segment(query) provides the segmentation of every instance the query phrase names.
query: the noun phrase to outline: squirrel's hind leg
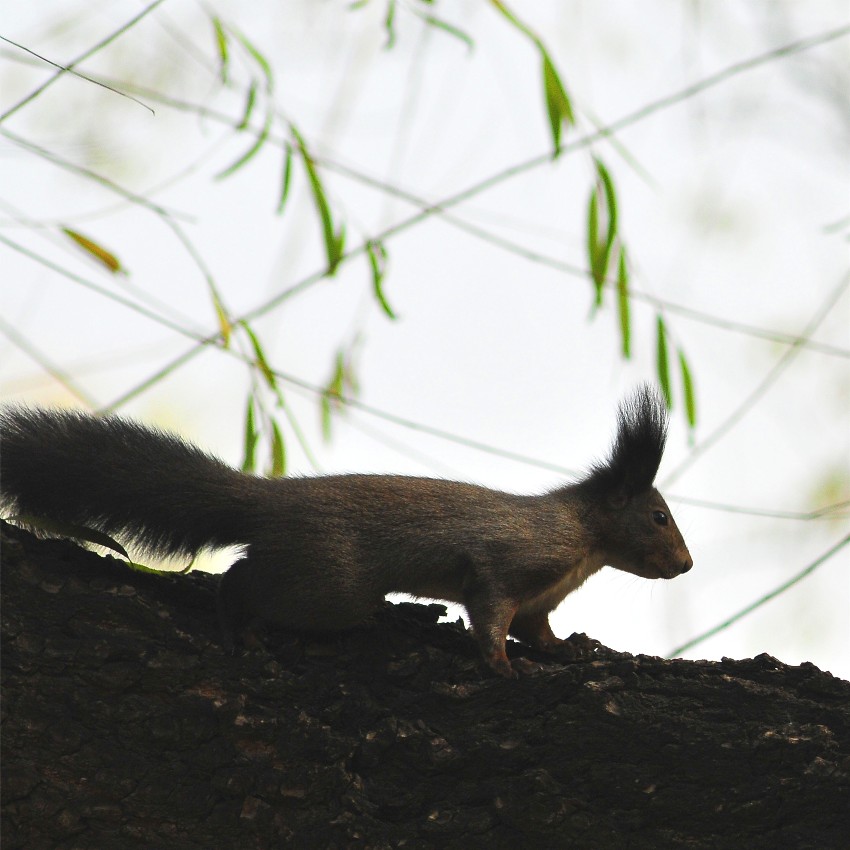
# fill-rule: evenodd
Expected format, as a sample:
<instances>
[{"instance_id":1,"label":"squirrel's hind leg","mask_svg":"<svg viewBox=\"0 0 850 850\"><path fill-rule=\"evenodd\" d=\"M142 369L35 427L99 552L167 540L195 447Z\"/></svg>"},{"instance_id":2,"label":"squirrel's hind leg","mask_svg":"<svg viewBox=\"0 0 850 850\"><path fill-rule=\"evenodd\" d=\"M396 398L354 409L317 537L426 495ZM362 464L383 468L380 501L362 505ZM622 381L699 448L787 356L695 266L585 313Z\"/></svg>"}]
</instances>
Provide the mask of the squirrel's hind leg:
<instances>
[{"instance_id":1,"label":"squirrel's hind leg","mask_svg":"<svg viewBox=\"0 0 850 850\"><path fill-rule=\"evenodd\" d=\"M509 627L516 610L516 603L504 598L497 598L483 590L467 592L465 604L475 638L488 665L496 673L506 678L517 678L517 673L514 669L506 653L505 646Z\"/></svg>"},{"instance_id":2,"label":"squirrel's hind leg","mask_svg":"<svg viewBox=\"0 0 850 850\"><path fill-rule=\"evenodd\" d=\"M246 559L239 559L222 576L218 587L217 600L217 613L221 638L223 647L228 654L233 654L235 650L235 642L237 637L242 638L244 630L250 625L253 618L247 613L244 599L241 590L240 574L247 564Z\"/></svg>"}]
</instances>

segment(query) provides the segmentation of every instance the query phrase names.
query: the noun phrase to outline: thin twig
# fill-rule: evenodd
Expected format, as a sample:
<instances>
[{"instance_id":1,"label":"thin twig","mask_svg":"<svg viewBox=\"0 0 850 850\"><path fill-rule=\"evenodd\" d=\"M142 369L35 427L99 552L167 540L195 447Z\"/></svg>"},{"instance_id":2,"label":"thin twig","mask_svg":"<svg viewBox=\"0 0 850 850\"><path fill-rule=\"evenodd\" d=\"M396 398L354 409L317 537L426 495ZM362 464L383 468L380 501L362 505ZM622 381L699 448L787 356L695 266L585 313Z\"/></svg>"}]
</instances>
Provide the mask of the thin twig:
<instances>
[{"instance_id":1,"label":"thin twig","mask_svg":"<svg viewBox=\"0 0 850 850\"><path fill-rule=\"evenodd\" d=\"M657 112L682 102L739 74L759 66L829 42L850 34L850 25L793 42L730 66L672 94L654 101L616 120L604 128L588 134L560 148L560 153L570 153L585 148L647 118ZM548 151L504 169L436 203L429 205L372 237L371 241L385 242L434 215L440 214L517 176L542 166L551 164L552 152ZM262 315L325 277L323 273L305 279L253 309L248 314L251 319ZM366 249L365 243L341 255L339 265L362 255Z\"/></svg>"},{"instance_id":2,"label":"thin twig","mask_svg":"<svg viewBox=\"0 0 850 850\"><path fill-rule=\"evenodd\" d=\"M40 351L26 339L11 325L0 316L0 332L9 339L11 343L26 354L70 393L89 408L95 408L97 404L90 395L77 385L72 377L61 368L52 362L47 355Z\"/></svg>"},{"instance_id":3,"label":"thin twig","mask_svg":"<svg viewBox=\"0 0 850 850\"><path fill-rule=\"evenodd\" d=\"M68 73L72 73L75 66L86 60L125 33L157 7L162 4L165 0L156 0L135 16L109 35L89 48L66 66L56 66L60 69L51 77L16 104L0 115L0 124L36 98L62 76Z\"/></svg>"},{"instance_id":4,"label":"thin twig","mask_svg":"<svg viewBox=\"0 0 850 850\"><path fill-rule=\"evenodd\" d=\"M151 114L155 115L155 110L142 101L110 85L74 70L69 66L64 66L55 62L40 54L4 36L0 35L1 40L19 49L28 53L43 62L92 84L103 88L113 93L126 98L148 110Z\"/></svg>"},{"instance_id":5,"label":"thin twig","mask_svg":"<svg viewBox=\"0 0 850 850\"><path fill-rule=\"evenodd\" d=\"M798 343L793 343L782 355L759 384L714 431L694 447L686 458L671 472L665 478L665 487L676 480L706 452L729 433L749 412L790 365L804 347ZM799 338L804 339L809 337L827 317L837 301L843 294L850 284L850 273L846 273L835 288L829 293L805 327Z\"/></svg>"},{"instance_id":6,"label":"thin twig","mask_svg":"<svg viewBox=\"0 0 850 850\"><path fill-rule=\"evenodd\" d=\"M667 658L677 657L693 647L726 629L747 615L783 593L812 573L850 542L850 534L848 534L805 568L777 587L717 625L695 637L668 653Z\"/></svg>"}]
</instances>

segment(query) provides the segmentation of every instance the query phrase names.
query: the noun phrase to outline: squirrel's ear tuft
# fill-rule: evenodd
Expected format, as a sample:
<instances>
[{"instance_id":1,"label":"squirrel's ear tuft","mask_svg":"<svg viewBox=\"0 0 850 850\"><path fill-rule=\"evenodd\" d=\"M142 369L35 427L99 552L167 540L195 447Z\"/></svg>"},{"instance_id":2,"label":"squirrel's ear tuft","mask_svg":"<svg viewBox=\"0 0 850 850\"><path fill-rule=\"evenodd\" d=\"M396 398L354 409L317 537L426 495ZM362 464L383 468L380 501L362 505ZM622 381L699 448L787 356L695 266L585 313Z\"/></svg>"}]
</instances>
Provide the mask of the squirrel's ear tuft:
<instances>
[{"instance_id":1,"label":"squirrel's ear tuft","mask_svg":"<svg viewBox=\"0 0 850 850\"><path fill-rule=\"evenodd\" d=\"M618 414L618 429L611 453L606 463L594 465L582 483L587 487L609 498L629 498L652 487L662 458L667 436L667 409L659 393L648 384L644 384L630 397L621 403Z\"/></svg>"}]
</instances>

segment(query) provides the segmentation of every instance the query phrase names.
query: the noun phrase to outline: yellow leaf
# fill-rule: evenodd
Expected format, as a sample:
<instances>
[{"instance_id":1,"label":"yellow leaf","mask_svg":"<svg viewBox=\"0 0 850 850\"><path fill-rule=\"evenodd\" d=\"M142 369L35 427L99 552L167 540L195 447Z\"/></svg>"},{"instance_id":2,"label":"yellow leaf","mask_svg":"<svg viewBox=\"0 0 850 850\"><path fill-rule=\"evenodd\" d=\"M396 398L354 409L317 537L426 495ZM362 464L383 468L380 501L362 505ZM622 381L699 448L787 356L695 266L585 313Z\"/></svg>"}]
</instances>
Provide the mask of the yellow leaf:
<instances>
[{"instance_id":1,"label":"yellow leaf","mask_svg":"<svg viewBox=\"0 0 850 850\"><path fill-rule=\"evenodd\" d=\"M223 343L225 349L229 348L232 331L232 325L226 311L219 298L214 293L214 305L219 325L219 330L221 334Z\"/></svg>"},{"instance_id":2,"label":"yellow leaf","mask_svg":"<svg viewBox=\"0 0 850 850\"><path fill-rule=\"evenodd\" d=\"M67 228L62 228L62 231L80 247L108 269L112 274L123 273L127 273L115 255L85 236L74 230Z\"/></svg>"}]
</instances>

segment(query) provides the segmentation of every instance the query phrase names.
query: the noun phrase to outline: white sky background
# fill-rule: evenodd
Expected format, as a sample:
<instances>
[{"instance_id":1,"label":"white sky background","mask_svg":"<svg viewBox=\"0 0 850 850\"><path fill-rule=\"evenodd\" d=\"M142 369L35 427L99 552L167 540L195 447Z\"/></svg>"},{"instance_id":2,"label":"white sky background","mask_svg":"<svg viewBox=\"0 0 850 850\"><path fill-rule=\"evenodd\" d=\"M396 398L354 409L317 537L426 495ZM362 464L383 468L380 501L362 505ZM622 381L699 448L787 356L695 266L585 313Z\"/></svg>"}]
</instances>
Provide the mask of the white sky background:
<instances>
[{"instance_id":1,"label":"white sky background","mask_svg":"<svg viewBox=\"0 0 850 850\"><path fill-rule=\"evenodd\" d=\"M318 385L328 381L336 348L361 335L357 368L363 402L410 420L579 471L608 450L617 400L636 382L654 379L654 310L634 301L634 359L622 361L612 301L590 322L591 283L501 249L434 217L386 242L390 265L384 292L400 319L391 323L375 304L367 262L360 257L255 323L273 367ZM850 185L847 36L750 70L618 132L620 148L594 144L615 179L634 288L709 315L790 334L800 333L847 276ZM476 48L422 23L399 5L395 48L385 51L384 3L375 0L356 12L341 2L207 3L248 36L274 65L276 108L299 127L314 153L435 202L551 149L536 50L483 0L436 4L432 11L470 34ZM566 600L552 620L556 633L585 632L614 648L661 655L740 609L802 569L848 533L848 510L811 522L709 510L675 501L677 496L780 512L804 512L850 498L850 371L847 357L803 350L729 432L664 488L664 478L690 456L679 385L661 481L696 563L693 572L672 582L651 582L607 569ZM156 113L67 75L0 127L174 210L236 316L324 268L320 230L301 163L296 159L288 210L275 216L283 154L271 144L234 176L212 180L252 143L216 121L152 102ZM728 66L789 42L850 24L846 2L540 2L513 5L549 48L576 106L580 126L567 131L567 142ZM204 335L217 329L204 279L189 256L160 218L0 137L0 237ZM8 335L8 329L67 373L97 406L111 403L190 346L190 340L0 244L0 394L45 403L80 404ZM557 485L561 476L351 411L323 444L316 398L288 388L287 396L324 470L444 475L522 493ZM234 56L234 91L219 89L212 27L199 4L170 0L78 70L124 80L240 118L251 69L243 54ZM791 591L687 653L687 657L751 656L762 652L850 677L850 549L844 549ZM465 221L562 262L585 267L585 211L592 178L590 152L578 151L504 181L453 210ZM228 354L209 349L121 410L172 428L234 463L240 462L248 372ZM788 347L665 312L672 343L686 350L698 391L697 447L741 407ZM0 33L60 63L69 61L144 8L137 2L10 1L0 9ZM322 173L336 217L346 222L350 248L416 211L403 202L324 168ZM0 55L0 113L52 74L5 44ZM117 254L130 275L111 277L56 231L59 224L75 228ZM850 350L850 296L845 289L813 338ZM289 433L290 472L313 471Z\"/></svg>"}]
</instances>

